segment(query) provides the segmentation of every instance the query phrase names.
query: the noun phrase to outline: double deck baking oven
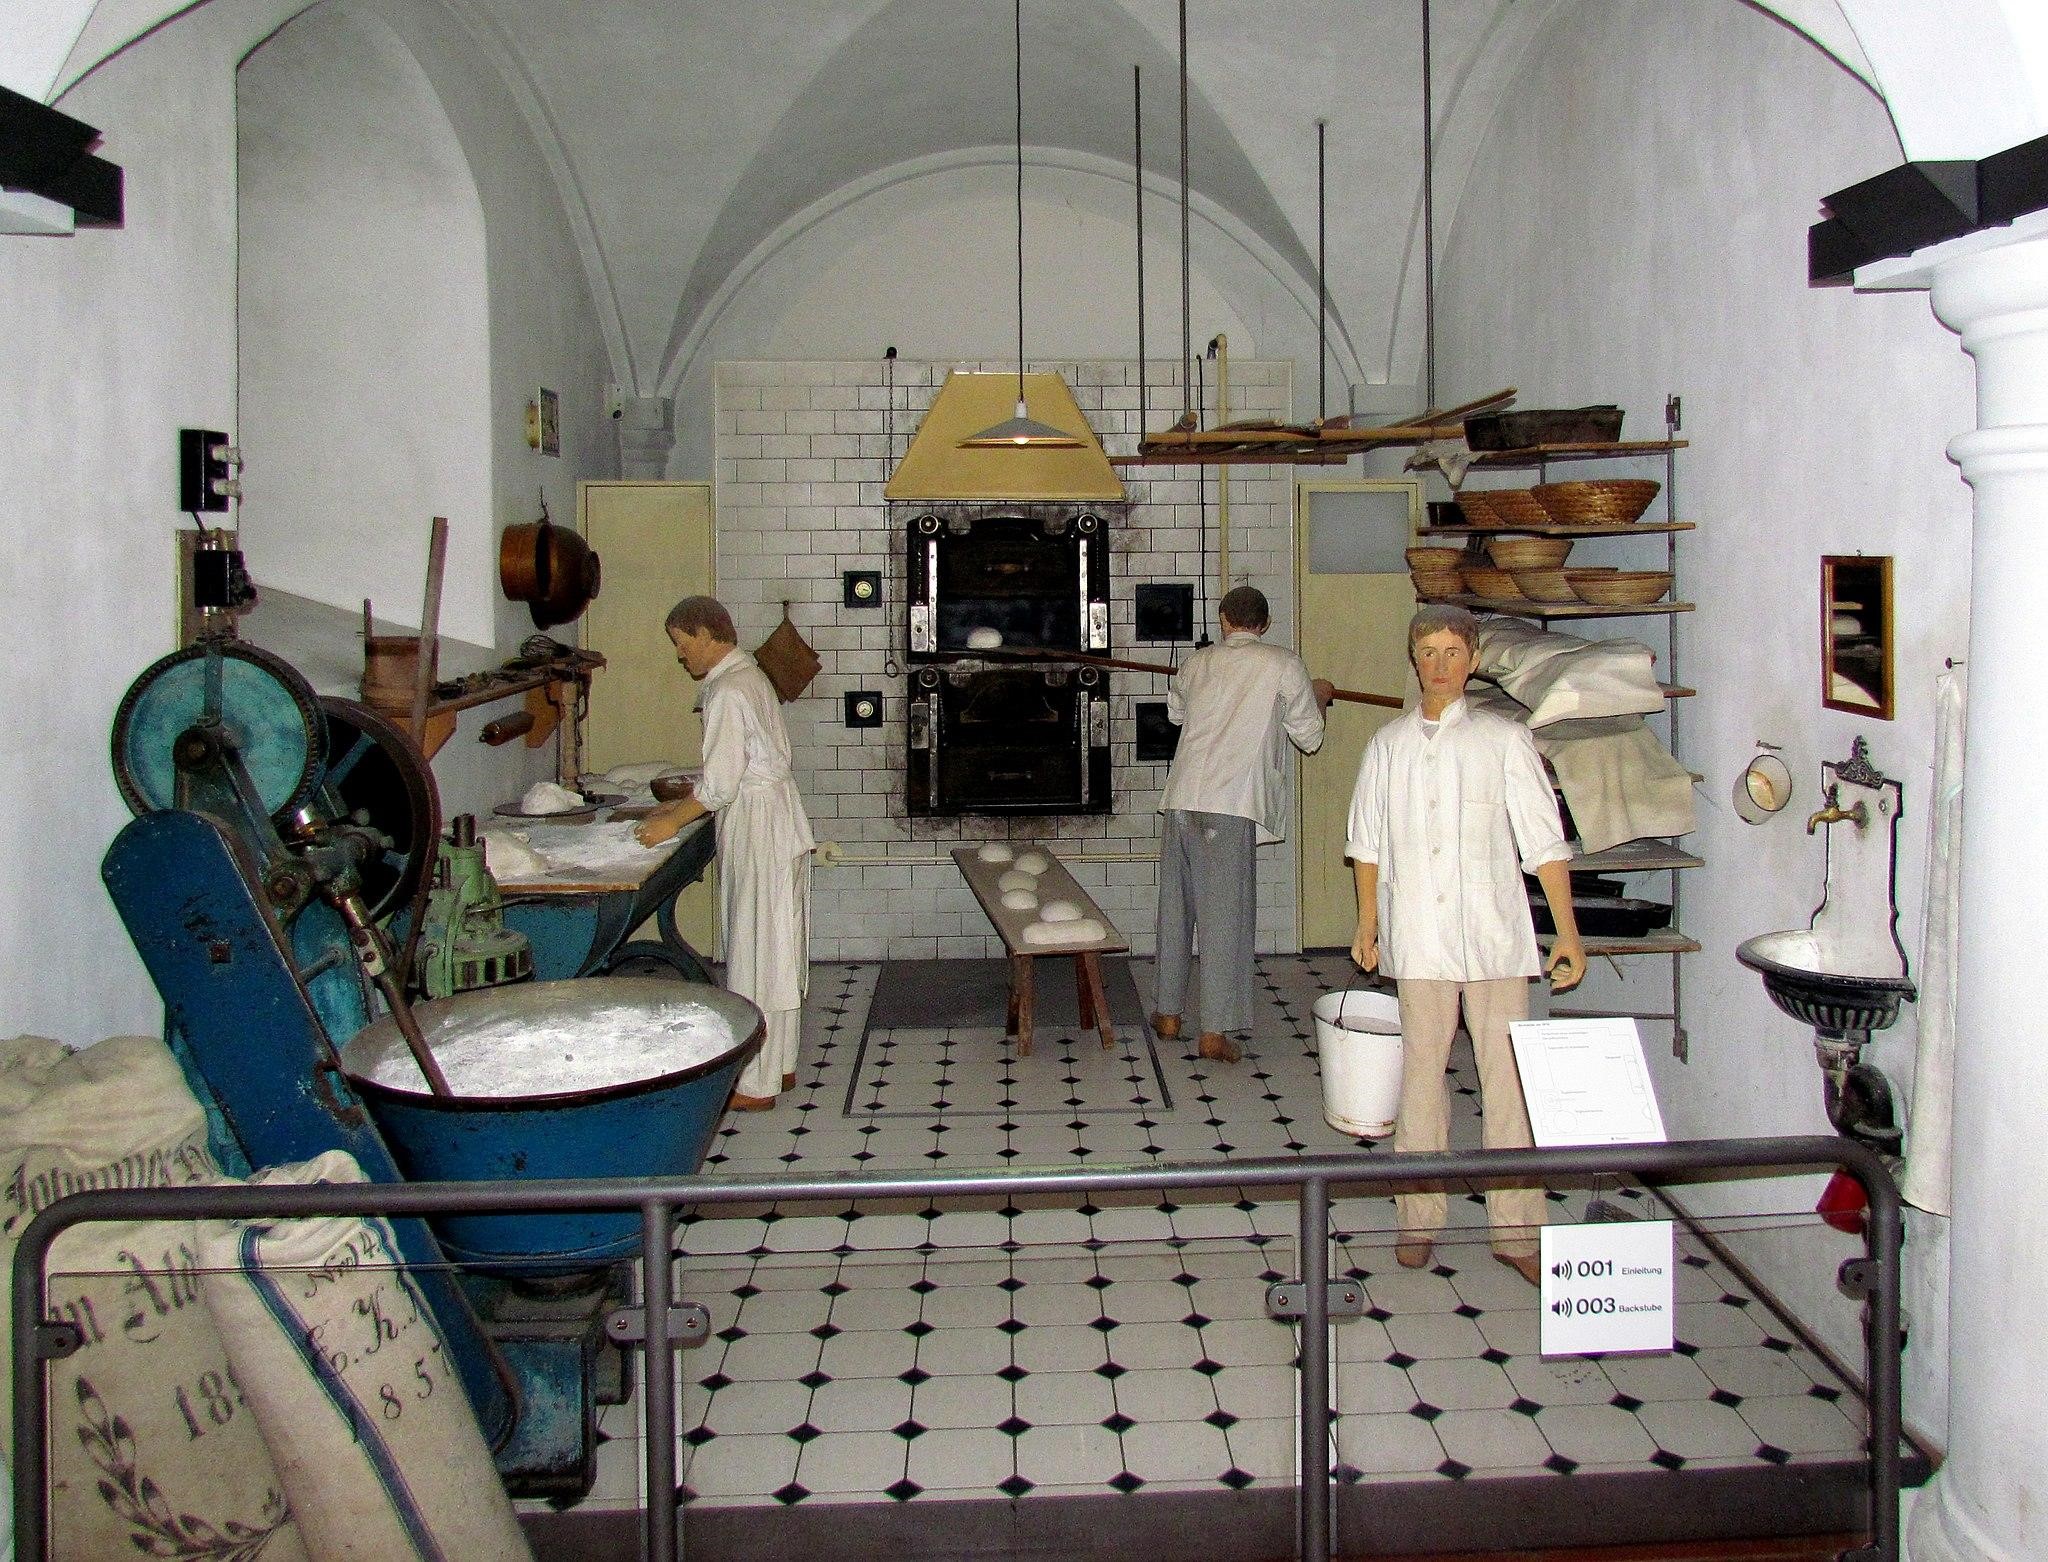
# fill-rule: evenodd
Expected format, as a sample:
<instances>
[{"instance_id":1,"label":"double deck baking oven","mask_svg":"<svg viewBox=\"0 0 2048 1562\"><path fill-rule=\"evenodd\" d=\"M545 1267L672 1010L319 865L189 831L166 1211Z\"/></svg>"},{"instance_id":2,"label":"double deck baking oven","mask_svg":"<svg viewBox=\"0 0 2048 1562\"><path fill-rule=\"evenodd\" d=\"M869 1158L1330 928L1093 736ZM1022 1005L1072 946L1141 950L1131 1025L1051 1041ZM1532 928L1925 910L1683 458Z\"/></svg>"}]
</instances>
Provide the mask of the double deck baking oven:
<instances>
[{"instance_id":1,"label":"double deck baking oven","mask_svg":"<svg viewBox=\"0 0 2048 1562\"><path fill-rule=\"evenodd\" d=\"M903 521L910 681L907 730L906 805L912 816L1100 813L1111 809L1109 686L1105 670L1059 658L1110 651L1110 528L1104 511L1057 504L1004 503L912 508Z\"/></svg>"}]
</instances>

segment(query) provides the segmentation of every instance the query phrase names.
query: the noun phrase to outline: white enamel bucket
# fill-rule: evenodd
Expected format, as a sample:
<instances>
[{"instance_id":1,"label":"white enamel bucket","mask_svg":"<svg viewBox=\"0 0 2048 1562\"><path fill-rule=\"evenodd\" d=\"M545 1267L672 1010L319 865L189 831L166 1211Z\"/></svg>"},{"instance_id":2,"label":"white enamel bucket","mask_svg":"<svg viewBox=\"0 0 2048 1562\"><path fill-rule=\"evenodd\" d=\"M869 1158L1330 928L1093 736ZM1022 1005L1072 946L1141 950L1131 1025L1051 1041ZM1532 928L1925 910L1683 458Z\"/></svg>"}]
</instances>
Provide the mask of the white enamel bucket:
<instances>
[{"instance_id":1,"label":"white enamel bucket","mask_svg":"<svg viewBox=\"0 0 2048 1562\"><path fill-rule=\"evenodd\" d=\"M1353 1136L1380 1138L1392 1134L1401 1094L1402 1050L1398 1001L1393 993L1361 989L1326 994L1313 1004L1322 1080L1325 1119L1333 1128Z\"/></svg>"}]
</instances>

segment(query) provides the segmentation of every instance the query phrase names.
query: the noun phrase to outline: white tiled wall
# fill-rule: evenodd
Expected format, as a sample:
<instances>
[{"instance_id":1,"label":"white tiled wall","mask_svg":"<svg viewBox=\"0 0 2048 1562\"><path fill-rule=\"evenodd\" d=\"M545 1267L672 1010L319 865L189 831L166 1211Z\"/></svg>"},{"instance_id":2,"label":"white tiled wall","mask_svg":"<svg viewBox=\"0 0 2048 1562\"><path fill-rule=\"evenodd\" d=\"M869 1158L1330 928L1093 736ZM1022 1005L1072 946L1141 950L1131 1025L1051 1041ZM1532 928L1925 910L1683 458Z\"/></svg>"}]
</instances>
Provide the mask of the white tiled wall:
<instances>
[{"instance_id":1,"label":"white tiled wall","mask_svg":"<svg viewBox=\"0 0 2048 1562\"><path fill-rule=\"evenodd\" d=\"M1138 952L1151 951L1157 879L1158 806L1167 766L1134 760L1136 701L1165 699L1166 679L1141 673L1112 673L1114 813L1060 818L909 819L903 805L904 724L902 506L893 515L881 489L950 368L1015 369L1011 365L857 362L727 362L716 367L715 489L718 593L733 612L743 645L759 644L787 611L824 664L805 696L786 708L798 781L822 848L813 873L812 954L816 960L996 956L1002 949L947 853L962 840L1048 840ZM1213 636L1220 506L1216 468L1120 468L1132 502L1112 535L1112 654L1141 661L1176 662L1188 646L1134 643L1134 585L1147 581L1200 581ZM1271 601L1274 642L1293 645L1292 468L1243 465L1230 470L1231 582L1258 585ZM1138 432L1138 364L1118 361L1032 364L1062 374L1111 457L1133 453ZM1291 841L1260 852L1258 949L1297 948L1295 852ZM1231 364L1231 416L1289 416L1292 365L1251 361ZM1182 408L1178 361L1148 366L1151 426L1167 426ZM886 586L880 608L843 607L841 572L881 569ZM882 727L850 731L843 723L843 693L860 688L883 692ZM1207 555L1200 522L1206 500Z\"/></svg>"}]
</instances>

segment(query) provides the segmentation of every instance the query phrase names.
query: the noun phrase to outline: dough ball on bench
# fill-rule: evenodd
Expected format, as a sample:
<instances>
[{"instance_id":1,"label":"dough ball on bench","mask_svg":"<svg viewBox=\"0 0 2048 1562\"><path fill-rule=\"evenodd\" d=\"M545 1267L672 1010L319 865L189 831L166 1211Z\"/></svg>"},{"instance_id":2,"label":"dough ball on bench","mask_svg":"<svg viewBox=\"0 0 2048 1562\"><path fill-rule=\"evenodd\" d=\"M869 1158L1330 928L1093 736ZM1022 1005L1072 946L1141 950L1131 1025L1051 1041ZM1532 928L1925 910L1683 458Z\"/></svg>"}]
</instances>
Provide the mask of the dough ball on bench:
<instances>
[{"instance_id":1,"label":"dough ball on bench","mask_svg":"<svg viewBox=\"0 0 2048 1562\"><path fill-rule=\"evenodd\" d=\"M992 864L1010 862L1013 857L1012 848L1001 842L991 842L981 845L975 854L981 862Z\"/></svg>"},{"instance_id":2,"label":"dough ball on bench","mask_svg":"<svg viewBox=\"0 0 2048 1562\"><path fill-rule=\"evenodd\" d=\"M1050 860L1046 853L1033 849L1018 854L1015 860L1015 870L1036 876L1045 873L1050 865Z\"/></svg>"},{"instance_id":3,"label":"dough ball on bench","mask_svg":"<svg viewBox=\"0 0 2048 1562\"><path fill-rule=\"evenodd\" d=\"M1027 888L1006 890L1001 897L1001 904L1008 909L1019 911L1029 911L1037 909L1039 905L1039 898Z\"/></svg>"},{"instance_id":4,"label":"dough ball on bench","mask_svg":"<svg viewBox=\"0 0 2048 1562\"><path fill-rule=\"evenodd\" d=\"M1060 899L1046 902L1041 909L1041 920L1048 923L1060 923L1075 922L1083 919L1085 913L1083 907L1070 900Z\"/></svg>"},{"instance_id":5,"label":"dough ball on bench","mask_svg":"<svg viewBox=\"0 0 2048 1562\"><path fill-rule=\"evenodd\" d=\"M1033 875L1013 869L1002 874L997 882L998 890L1005 892L1020 890L1036 893L1037 878Z\"/></svg>"}]
</instances>

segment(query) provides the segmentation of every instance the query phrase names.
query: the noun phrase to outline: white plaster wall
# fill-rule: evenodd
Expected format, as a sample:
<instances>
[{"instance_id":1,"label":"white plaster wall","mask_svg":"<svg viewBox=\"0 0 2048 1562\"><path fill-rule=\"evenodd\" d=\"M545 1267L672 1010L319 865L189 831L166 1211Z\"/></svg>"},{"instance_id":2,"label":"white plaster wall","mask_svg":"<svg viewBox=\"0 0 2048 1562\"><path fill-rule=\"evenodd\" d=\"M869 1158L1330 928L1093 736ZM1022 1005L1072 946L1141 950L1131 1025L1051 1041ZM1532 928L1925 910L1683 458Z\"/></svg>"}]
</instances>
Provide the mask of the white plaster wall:
<instances>
[{"instance_id":1,"label":"white plaster wall","mask_svg":"<svg viewBox=\"0 0 2048 1562\"><path fill-rule=\"evenodd\" d=\"M701 479L710 471L714 363L776 359L878 360L892 344L906 360L1016 362L1014 173L1006 166L983 164L907 171L837 204L786 235L721 297L703 334L673 368L677 444L668 475ZM1134 200L1127 171L1080 165L1043 168L1032 162L1026 172L1026 351L1033 361L1137 358ZM1316 391L1316 300L1295 290L1278 261L1241 228L1198 211L1192 222L1190 313L1193 352L1225 333L1233 359L1289 360L1298 409L1312 416ZM1176 388L1182 340L1177 206L1154 189L1146 196L1146 352L1152 360L1172 359ZM1333 410L1343 411L1345 391L1334 356L1329 381ZM1213 394L1214 363L1201 370Z\"/></svg>"},{"instance_id":2,"label":"white plaster wall","mask_svg":"<svg viewBox=\"0 0 2048 1562\"><path fill-rule=\"evenodd\" d=\"M1823 843L1801 833L1822 760L1845 758L1854 735L1867 735L1875 763L1906 785L1898 879L1902 937L1918 959L1935 676L1966 647L1969 495L1943 453L1946 439L1973 424L1969 367L1918 297L1864 297L1805 286L1805 234L1820 196L1896 164L1900 153L1882 108L1854 78L1794 34L1739 5L1673 7L1588 0L1563 12L1502 108L1444 254L1440 383L1445 401L1515 383L1525 407L1620 401L1634 436L1655 436L1667 391L1685 398L1678 516L1700 524L1679 546L1682 592L1699 610L1677 621L1685 681L1702 692L1682 705L1678 756L1706 778L1692 846L1709 864L1685 877L1684 926L1705 948L1685 961L1684 998L1691 1062L1672 1059L1664 1026L1644 1028L1671 1133L1686 1137L1827 1132L1809 1034L1772 1008L1732 950L1752 933L1803 924L1820 895ZM1818 558L1857 551L1896 557L1897 720L1881 724L1819 707ZM1763 1222L1735 1240L1768 1280L1844 1354L1860 1360L1853 1309L1832 1291L1833 1268L1850 1246L1802 1219ZM1801 788L1788 813L1758 829L1732 816L1728 788L1759 738L1780 744ZM1943 1320L1919 1316L1909 1357L1909 1417L1938 1434L1946 1394ZM1694 1190L1696 1209L1729 1217L1810 1209L1815 1179ZM1588 1001L1657 1005L1664 962L1638 961L1588 979ZM1910 1082L1911 1011L1876 1052L1896 1082ZM1908 1261L1938 1262L1938 1222Z\"/></svg>"},{"instance_id":3,"label":"white plaster wall","mask_svg":"<svg viewBox=\"0 0 2048 1562\"><path fill-rule=\"evenodd\" d=\"M0 359L0 402L11 408L1 561L18 607L7 634L15 678L0 758L0 1035L33 1030L79 1044L160 1024L160 1006L98 879L99 858L127 816L107 769L107 737L116 703L136 674L174 645L176 493L176 429L236 427L235 65L298 7L287 0L214 0L137 41L83 80L56 105L104 130L103 152L127 171L127 223L61 240L8 240L0 275L0 312L10 335ZM554 516L573 521L575 480L612 473L616 461L599 397L608 373L572 237L524 119L447 17L394 1L395 21L463 144L484 213L491 317L490 508L497 523L531 516L544 485ZM472 809L513 794L549 751L481 748L466 729L454 741L473 750L441 761L447 806ZM542 383L563 392L564 457L546 462L523 445L523 399ZM532 631L524 609L500 603L493 628L501 648ZM392 546L424 548L416 519L393 520Z\"/></svg>"},{"instance_id":4,"label":"white plaster wall","mask_svg":"<svg viewBox=\"0 0 2048 1562\"><path fill-rule=\"evenodd\" d=\"M234 404L234 145L232 59L289 7L231 0L157 35L70 92L58 106L108 132L103 151L126 169L127 224L59 240L8 240L0 269L0 319L7 321L7 349L0 353L0 403L10 408L0 559L16 607L5 630L12 687L0 742L0 1036L32 1030L77 1043L157 1027L159 1006L98 879L99 857L127 815L111 780L106 741L116 702L136 672L172 647L175 628L176 428L231 427Z\"/></svg>"},{"instance_id":5,"label":"white plaster wall","mask_svg":"<svg viewBox=\"0 0 2048 1562\"><path fill-rule=\"evenodd\" d=\"M423 73L397 37L376 16L334 5L306 13L263 44L238 72L241 358L239 441L247 459L240 522L244 549L257 582L342 608L369 600L406 627L419 624L430 517L447 516L450 528L439 623L443 633L478 644L495 641L496 535L491 499L490 376L483 212L464 157Z\"/></svg>"},{"instance_id":6,"label":"white plaster wall","mask_svg":"<svg viewBox=\"0 0 2048 1562\"><path fill-rule=\"evenodd\" d=\"M953 845L986 838L1049 841L1138 952L1151 951L1157 887L1158 808L1168 766L1135 761L1135 702L1165 699L1163 677L1111 673L1114 812L1053 818L908 818L904 812L905 700L902 526L914 509L885 505L880 490L949 368L1015 369L1012 361L897 363L892 396L882 363L866 362L740 362L717 366L717 593L732 609L743 645L756 646L781 619L784 604L825 665L804 696L786 706L796 778L824 851L813 869L812 952L814 960L999 957L1002 947L949 857ZM1155 663L1175 663L1190 647L1131 643L1137 582L1196 579L1207 562L1209 631L1213 637L1218 509L1213 473L1207 487L1208 554L1198 529L1203 499L1191 470L1128 468L1129 516L1112 521L1111 637L1117 655ZM1263 588L1274 609L1273 642L1294 643L1289 468L1239 468L1232 474L1232 580ZM1033 362L1061 373L1112 456L1131 452L1138 428L1137 364L1101 359ZM1260 852L1257 941L1260 950L1298 948L1295 845L1290 840ZM1232 362L1233 404L1255 415L1288 415L1291 364L1256 360ZM841 571L879 568L886 582L881 610L843 607ZM1178 363L1153 362L1148 373L1154 428L1179 407ZM843 693L860 688L884 692L883 726L852 731L843 725Z\"/></svg>"}]
</instances>

